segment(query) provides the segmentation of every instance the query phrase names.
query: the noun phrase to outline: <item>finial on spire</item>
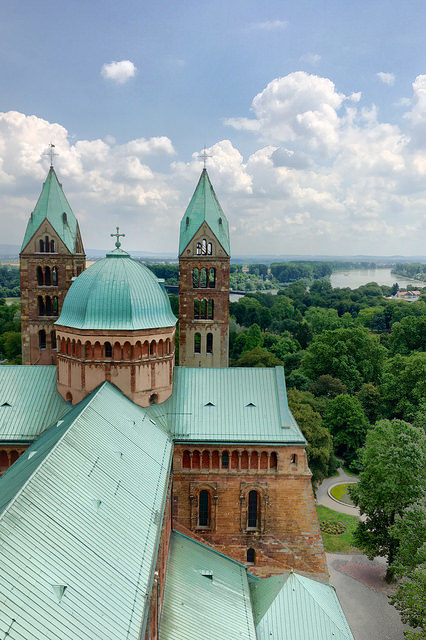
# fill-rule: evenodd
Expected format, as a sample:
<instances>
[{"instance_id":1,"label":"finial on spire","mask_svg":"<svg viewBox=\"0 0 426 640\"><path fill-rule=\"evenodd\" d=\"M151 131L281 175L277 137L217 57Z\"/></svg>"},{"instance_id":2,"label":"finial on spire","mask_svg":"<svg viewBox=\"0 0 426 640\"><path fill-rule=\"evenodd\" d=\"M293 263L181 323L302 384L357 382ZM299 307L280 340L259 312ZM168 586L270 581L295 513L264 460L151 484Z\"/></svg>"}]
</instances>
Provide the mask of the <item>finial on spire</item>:
<instances>
[{"instance_id":1,"label":"finial on spire","mask_svg":"<svg viewBox=\"0 0 426 640\"><path fill-rule=\"evenodd\" d=\"M206 169L206 165L207 159L212 157L212 155L208 155L207 152L206 146L204 144L203 153L199 156L198 157L203 160L204 169Z\"/></svg>"},{"instance_id":2,"label":"finial on spire","mask_svg":"<svg viewBox=\"0 0 426 640\"><path fill-rule=\"evenodd\" d=\"M49 143L49 149L46 153L42 154L45 155L49 156L50 160L50 168L54 169L53 168L53 163L54 157L58 155L54 150L55 149L55 145L53 143Z\"/></svg>"},{"instance_id":3,"label":"finial on spire","mask_svg":"<svg viewBox=\"0 0 426 640\"><path fill-rule=\"evenodd\" d=\"M125 234L120 234L119 231L119 227L116 227L116 233L111 234L110 233L111 237L116 237L116 240L115 245L117 249L119 249L121 245L120 241L119 240L120 237L125 237Z\"/></svg>"}]
</instances>

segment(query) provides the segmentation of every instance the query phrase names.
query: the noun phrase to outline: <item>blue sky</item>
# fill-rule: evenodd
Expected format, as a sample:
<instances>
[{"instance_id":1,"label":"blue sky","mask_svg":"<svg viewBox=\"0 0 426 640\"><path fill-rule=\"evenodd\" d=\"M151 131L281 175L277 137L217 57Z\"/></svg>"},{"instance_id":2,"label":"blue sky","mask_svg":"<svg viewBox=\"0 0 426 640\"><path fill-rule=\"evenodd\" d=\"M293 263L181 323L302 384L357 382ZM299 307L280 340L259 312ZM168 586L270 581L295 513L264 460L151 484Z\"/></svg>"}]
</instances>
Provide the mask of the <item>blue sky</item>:
<instances>
[{"instance_id":1,"label":"blue sky","mask_svg":"<svg viewBox=\"0 0 426 640\"><path fill-rule=\"evenodd\" d=\"M52 138L60 155L55 162L69 200L80 220L86 246L103 248L111 226L118 222L128 230L130 249L175 250L178 224L198 178L200 164L196 156L205 143L213 156L208 170L231 225L233 253L338 253L423 254L426 193L422 186L426 169L426 108L422 75L426 72L426 2L305 2L216 1L212 2L32 2L3 0L0 6L0 113L0 206L6 228L11 218L10 243L19 242L48 165L42 151ZM133 71L124 70L121 83L100 69L113 61L131 63Z\"/></svg>"}]
</instances>

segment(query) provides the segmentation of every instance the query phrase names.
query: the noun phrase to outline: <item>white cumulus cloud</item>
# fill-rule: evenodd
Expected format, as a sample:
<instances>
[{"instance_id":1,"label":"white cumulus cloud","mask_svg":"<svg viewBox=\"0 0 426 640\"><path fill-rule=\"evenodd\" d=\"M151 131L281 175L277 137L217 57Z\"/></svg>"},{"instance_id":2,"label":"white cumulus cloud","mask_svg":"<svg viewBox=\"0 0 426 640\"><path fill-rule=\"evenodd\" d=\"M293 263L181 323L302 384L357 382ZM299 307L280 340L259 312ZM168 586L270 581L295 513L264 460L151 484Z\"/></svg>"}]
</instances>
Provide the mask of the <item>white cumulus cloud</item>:
<instances>
[{"instance_id":1,"label":"white cumulus cloud","mask_svg":"<svg viewBox=\"0 0 426 640\"><path fill-rule=\"evenodd\" d=\"M394 85L395 81L395 76L393 73L385 72L378 72L377 75L381 82L385 84L390 86Z\"/></svg>"},{"instance_id":2,"label":"white cumulus cloud","mask_svg":"<svg viewBox=\"0 0 426 640\"><path fill-rule=\"evenodd\" d=\"M123 60L121 61L112 61L112 62L103 64L101 70L101 74L103 78L110 80L119 84L123 84L136 75L137 69L133 62L129 60Z\"/></svg>"},{"instance_id":3,"label":"white cumulus cloud","mask_svg":"<svg viewBox=\"0 0 426 640\"><path fill-rule=\"evenodd\" d=\"M288 26L288 22L286 21L275 19L277 20L271 20L256 22L250 24L250 29L253 30L271 31L276 30L283 30Z\"/></svg>"}]
</instances>

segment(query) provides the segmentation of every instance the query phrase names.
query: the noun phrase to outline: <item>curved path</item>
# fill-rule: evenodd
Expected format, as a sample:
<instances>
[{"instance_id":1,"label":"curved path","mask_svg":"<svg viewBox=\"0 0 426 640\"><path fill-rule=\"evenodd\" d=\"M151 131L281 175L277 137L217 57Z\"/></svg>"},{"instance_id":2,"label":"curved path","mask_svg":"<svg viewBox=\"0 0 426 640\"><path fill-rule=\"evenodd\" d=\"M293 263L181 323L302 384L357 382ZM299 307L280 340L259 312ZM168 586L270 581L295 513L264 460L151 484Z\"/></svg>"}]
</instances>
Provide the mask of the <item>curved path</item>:
<instances>
[{"instance_id":1,"label":"curved path","mask_svg":"<svg viewBox=\"0 0 426 640\"><path fill-rule=\"evenodd\" d=\"M338 470L338 476L333 476L335 477L325 479L318 487L316 501L318 505L322 505L338 512L359 517L359 510L357 507L343 504L332 499L328 493L329 489L334 485L348 482L349 483L358 482L358 477L345 473L340 467Z\"/></svg>"}]
</instances>

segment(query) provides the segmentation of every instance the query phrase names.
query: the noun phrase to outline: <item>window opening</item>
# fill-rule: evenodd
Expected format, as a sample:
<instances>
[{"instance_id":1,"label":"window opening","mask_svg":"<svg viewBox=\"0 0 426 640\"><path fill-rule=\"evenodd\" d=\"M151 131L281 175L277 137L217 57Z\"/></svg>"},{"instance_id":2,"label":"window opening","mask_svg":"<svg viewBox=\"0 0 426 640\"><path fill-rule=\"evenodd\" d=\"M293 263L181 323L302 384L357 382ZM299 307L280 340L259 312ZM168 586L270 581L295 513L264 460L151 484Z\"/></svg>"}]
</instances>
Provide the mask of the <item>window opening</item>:
<instances>
[{"instance_id":1,"label":"window opening","mask_svg":"<svg viewBox=\"0 0 426 640\"><path fill-rule=\"evenodd\" d=\"M208 354L212 354L213 352L213 335L212 333L208 333L206 337L206 351Z\"/></svg>"},{"instance_id":2,"label":"window opening","mask_svg":"<svg viewBox=\"0 0 426 640\"><path fill-rule=\"evenodd\" d=\"M253 548L249 548L248 550L247 548L247 564L249 564L253 565L255 562L255 551Z\"/></svg>"},{"instance_id":3,"label":"window opening","mask_svg":"<svg viewBox=\"0 0 426 640\"><path fill-rule=\"evenodd\" d=\"M200 317L200 301L197 299L195 299L194 302L194 319L199 319Z\"/></svg>"},{"instance_id":4,"label":"window opening","mask_svg":"<svg viewBox=\"0 0 426 640\"><path fill-rule=\"evenodd\" d=\"M40 316L44 316L45 314L45 306L44 301L42 296L38 296L38 315Z\"/></svg>"},{"instance_id":5,"label":"window opening","mask_svg":"<svg viewBox=\"0 0 426 640\"><path fill-rule=\"evenodd\" d=\"M194 338L194 353L201 353L201 334L199 333L195 333Z\"/></svg>"},{"instance_id":6,"label":"window opening","mask_svg":"<svg viewBox=\"0 0 426 640\"><path fill-rule=\"evenodd\" d=\"M209 494L207 490L201 490L199 496L199 513L198 526L203 527L209 527Z\"/></svg>"},{"instance_id":7,"label":"window opening","mask_svg":"<svg viewBox=\"0 0 426 640\"><path fill-rule=\"evenodd\" d=\"M58 284L58 272L57 267L53 267L52 270L52 284L55 286L59 285Z\"/></svg>"},{"instance_id":8,"label":"window opening","mask_svg":"<svg viewBox=\"0 0 426 640\"><path fill-rule=\"evenodd\" d=\"M57 348L56 333L55 331L51 331L51 348L54 350L58 349Z\"/></svg>"},{"instance_id":9,"label":"window opening","mask_svg":"<svg viewBox=\"0 0 426 640\"><path fill-rule=\"evenodd\" d=\"M202 241L202 255L206 255L207 253L207 242L205 238Z\"/></svg>"},{"instance_id":10,"label":"window opening","mask_svg":"<svg viewBox=\"0 0 426 640\"><path fill-rule=\"evenodd\" d=\"M203 406L208 407L213 407L215 406L214 403L213 403L209 401L210 402L208 402Z\"/></svg>"},{"instance_id":11,"label":"window opening","mask_svg":"<svg viewBox=\"0 0 426 640\"><path fill-rule=\"evenodd\" d=\"M39 265L37 268L37 282L38 286L42 286L44 281L43 278L43 271L41 267Z\"/></svg>"},{"instance_id":12,"label":"window opening","mask_svg":"<svg viewBox=\"0 0 426 640\"><path fill-rule=\"evenodd\" d=\"M247 524L248 528L254 529L258 527L258 495L257 491L253 490L249 492L248 499L248 520Z\"/></svg>"},{"instance_id":13,"label":"window opening","mask_svg":"<svg viewBox=\"0 0 426 640\"><path fill-rule=\"evenodd\" d=\"M44 242L41 238L39 241L39 250L40 252L44 252Z\"/></svg>"},{"instance_id":14,"label":"window opening","mask_svg":"<svg viewBox=\"0 0 426 640\"><path fill-rule=\"evenodd\" d=\"M199 282L200 278L199 273L199 269L195 268L193 270L193 288L198 288L199 286Z\"/></svg>"},{"instance_id":15,"label":"window opening","mask_svg":"<svg viewBox=\"0 0 426 640\"><path fill-rule=\"evenodd\" d=\"M214 302L211 298L208 302L208 318L209 320L213 320L214 316Z\"/></svg>"},{"instance_id":16,"label":"window opening","mask_svg":"<svg viewBox=\"0 0 426 640\"><path fill-rule=\"evenodd\" d=\"M256 405L252 402L251 402L247 404L246 407L255 407Z\"/></svg>"},{"instance_id":17,"label":"window opening","mask_svg":"<svg viewBox=\"0 0 426 640\"><path fill-rule=\"evenodd\" d=\"M63 224L67 224L67 213L65 212L63 212L62 216L63 220Z\"/></svg>"},{"instance_id":18,"label":"window opening","mask_svg":"<svg viewBox=\"0 0 426 640\"><path fill-rule=\"evenodd\" d=\"M46 236L45 239L45 252L49 252L50 250L50 245L48 236Z\"/></svg>"},{"instance_id":19,"label":"window opening","mask_svg":"<svg viewBox=\"0 0 426 640\"><path fill-rule=\"evenodd\" d=\"M215 268L211 268L209 271L209 288L215 288L216 270Z\"/></svg>"},{"instance_id":20,"label":"window opening","mask_svg":"<svg viewBox=\"0 0 426 640\"><path fill-rule=\"evenodd\" d=\"M207 270L206 268L202 268L200 272L200 282L199 286L202 288L206 288L207 286Z\"/></svg>"},{"instance_id":21,"label":"window opening","mask_svg":"<svg viewBox=\"0 0 426 640\"><path fill-rule=\"evenodd\" d=\"M208 255L212 255L212 243L209 242L207 246L207 253Z\"/></svg>"},{"instance_id":22,"label":"window opening","mask_svg":"<svg viewBox=\"0 0 426 640\"><path fill-rule=\"evenodd\" d=\"M150 396L149 401L151 405L153 404L157 404L158 400L158 395L154 393Z\"/></svg>"},{"instance_id":23,"label":"window opening","mask_svg":"<svg viewBox=\"0 0 426 640\"><path fill-rule=\"evenodd\" d=\"M50 269L49 267L45 267L45 285L51 285L51 274Z\"/></svg>"},{"instance_id":24,"label":"window opening","mask_svg":"<svg viewBox=\"0 0 426 640\"><path fill-rule=\"evenodd\" d=\"M297 454L293 453L292 455L291 453L291 464L297 464Z\"/></svg>"},{"instance_id":25,"label":"window opening","mask_svg":"<svg viewBox=\"0 0 426 640\"><path fill-rule=\"evenodd\" d=\"M51 240L50 245L50 250L52 253L55 252L55 244L54 240Z\"/></svg>"},{"instance_id":26,"label":"window opening","mask_svg":"<svg viewBox=\"0 0 426 640\"><path fill-rule=\"evenodd\" d=\"M200 310L200 318L203 319L207 319L207 300L203 299L202 301L201 299Z\"/></svg>"},{"instance_id":27,"label":"window opening","mask_svg":"<svg viewBox=\"0 0 426 640\"><path fill-rule=\"evenodd\" d=\"M105 345L105 357L107 358L111 358L112 356L112 346L110 342L106 342Z\"/></svg>"},{"instance_id":28,"label":"window opening","mask_svg":"<svg viewBox=\"0 0 426 640\"><path fill-rule=\"evenodd\" d=\"M39 348L41 349L45 349L46 347L46 334L45 330L40 330L39 333Z\"/></svg>"},{"instance_id":29,"label":"window opening","mask_svg":"<svg viewBox=\"0 0 426 640\"><path fill-rule=\"evenodd\" d=\"M229 453L226 451L222 453L222 468L228 468L229 466Z\"/></svg>"},{"instance_id":30,"label":"window opening","mask_svg":"<svg viewBox=\"0 0 426 640\"><path fill-rule=\"evenodd\" d=\"M199 242L197 242L196 249L196 255L201 255L202 249L201 243Z\"/></svg>"},{"instance_id":31,"label":"window opening","mask_svg":"<svg viewBox=\"0 0 426 640\"><path fill-rule=\"evenodd\" d=\"M55 296L53 299L53 315L57 316L58 314L58 297Z\"/></svg>"}]
</instances>

